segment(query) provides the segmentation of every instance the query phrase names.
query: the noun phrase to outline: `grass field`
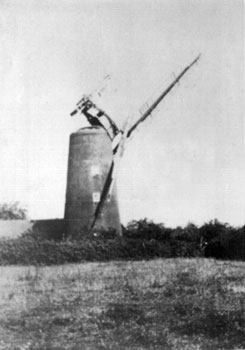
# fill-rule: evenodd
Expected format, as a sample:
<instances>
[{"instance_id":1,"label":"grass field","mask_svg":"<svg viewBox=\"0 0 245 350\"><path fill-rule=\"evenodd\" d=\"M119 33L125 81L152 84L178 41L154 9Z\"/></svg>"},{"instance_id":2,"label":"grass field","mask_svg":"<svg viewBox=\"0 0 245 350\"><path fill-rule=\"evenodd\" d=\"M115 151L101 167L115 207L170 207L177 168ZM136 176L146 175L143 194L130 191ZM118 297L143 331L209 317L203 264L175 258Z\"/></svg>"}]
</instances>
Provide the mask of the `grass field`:
<instances>
[{"instance_id":1,"label":"grass field","mask_svg":"<svg viewBox=\"0 0 245 350\"><path fill-rule=\"evenodd\" d=\"M0 306L2 311L0 317L0 350L98 350L119 350L123 349L134 350L152 349L181 350L194 350L245 349L245 263L199 259L160 259L148 261L97 263L89 263L48 267L21 267L11 266L1 267L0 288Z\"/></svg>"}]
</instances>

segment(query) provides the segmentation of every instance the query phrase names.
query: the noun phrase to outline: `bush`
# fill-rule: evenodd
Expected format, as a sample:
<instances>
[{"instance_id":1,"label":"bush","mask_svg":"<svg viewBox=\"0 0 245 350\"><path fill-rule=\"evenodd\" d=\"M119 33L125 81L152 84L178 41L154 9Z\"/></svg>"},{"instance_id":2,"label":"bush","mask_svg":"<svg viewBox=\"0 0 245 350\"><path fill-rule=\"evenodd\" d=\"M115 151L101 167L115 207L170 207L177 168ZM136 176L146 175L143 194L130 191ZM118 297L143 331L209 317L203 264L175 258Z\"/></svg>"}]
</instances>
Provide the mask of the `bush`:
<instances>
[{"instance_id":1,"label":"bush","mask_svg":"<svg viewBox=\"0 0 245 350\"><path fill-rule=\"evenodd\" d=\"M136 221L136 220L131 221L127 226L127 227L124 233L124 237L132 239L150 240L153 239L160 241L165 241L169 239L172 230L168 228L165 228L164 224L160 223L161 224L156 224L151 221L150 221L145 218L146 219Z\"/></svg>"},{"instance_id":2,"label":"bush","mask_svg":"<svg viewBox=\"0 0 245 350\"><path fill-rule=\"evenodd\" d=\"M0 204L0 219L3 220L23 220L27 219L27 210L23 208L20 207L18 202L13 202L15 203L6 203Z\"/></svg>"},{"instance_id":3,"label":"bush","mask_svg":"<svg viewBox=\"0 0 245 350\"><path fill-rule=\"evenodd\" d=\"M230 259L245 260L245 226L238 228L232 228L228 223L223 224L216 219L204 224L199 230L201 235L206 243L205 252L205 257L213 257L217 259Z\"/></svg>"}]
</instances>

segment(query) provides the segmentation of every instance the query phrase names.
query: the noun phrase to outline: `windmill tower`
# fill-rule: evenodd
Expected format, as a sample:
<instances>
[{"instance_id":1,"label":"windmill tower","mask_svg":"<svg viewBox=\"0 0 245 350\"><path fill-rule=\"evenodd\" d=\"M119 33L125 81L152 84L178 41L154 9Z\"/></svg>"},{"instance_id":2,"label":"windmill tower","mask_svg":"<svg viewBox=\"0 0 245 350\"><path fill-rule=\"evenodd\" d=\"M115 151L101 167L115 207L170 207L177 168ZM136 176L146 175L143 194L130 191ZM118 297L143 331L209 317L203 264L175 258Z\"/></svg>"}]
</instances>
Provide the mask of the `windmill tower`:
<instances>
[{"instance_id":1,"label":"windmill tower","mask_svg":"<svg viewBox=\"0 0 245 350\"><path fill-rule=\"evenodd\" d=\"M120 130L115 123L104 111L94 104L89 96L85 96L77 103L77 107L71 114L72 116L79 112L86 117L92 127L87 128L83 128L70 135L70 142L68 168L66 198L65 211L66 229L69 236L100 231L104 229L113 229L119 234L121 234L121 228L115 181L121 157L123 156L125 144L130 138L135 129L149 116L189 69L199 60L200 54L195 60L184 69L150 106L148 106L141 116L133 125L129 126L129 120L126 121L124 128Z\"/></svg>"}]
</instances>

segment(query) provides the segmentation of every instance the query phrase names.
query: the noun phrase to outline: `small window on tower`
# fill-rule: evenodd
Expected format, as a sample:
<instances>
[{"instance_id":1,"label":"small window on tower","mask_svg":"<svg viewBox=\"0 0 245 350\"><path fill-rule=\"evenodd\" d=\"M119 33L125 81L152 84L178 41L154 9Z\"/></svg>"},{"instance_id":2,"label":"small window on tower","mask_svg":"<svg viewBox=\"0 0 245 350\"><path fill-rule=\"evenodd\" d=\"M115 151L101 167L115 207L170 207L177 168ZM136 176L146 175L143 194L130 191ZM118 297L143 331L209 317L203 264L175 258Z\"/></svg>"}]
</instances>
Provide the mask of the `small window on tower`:
<instances>
[{"instance_id":1,"label":"small window on tower","mask_svg":"<svg viewBox=\"0 0 245 350\"><path fill-rule=\"evenodd\" d=\"M93 203L98 203L100 200L100 192L94 192L93 195Z\"/></svg>"},{"instance_id":2,"label":"small window on tower","mask_svg":"<svg viewBox=\"0 0 245 350\"><path fill-rule=\"evenodd\" d=\"M92 176L100 175L100 169L98 165L92 165L91 168L91 172Z\"/></svg>"}]
</instances>

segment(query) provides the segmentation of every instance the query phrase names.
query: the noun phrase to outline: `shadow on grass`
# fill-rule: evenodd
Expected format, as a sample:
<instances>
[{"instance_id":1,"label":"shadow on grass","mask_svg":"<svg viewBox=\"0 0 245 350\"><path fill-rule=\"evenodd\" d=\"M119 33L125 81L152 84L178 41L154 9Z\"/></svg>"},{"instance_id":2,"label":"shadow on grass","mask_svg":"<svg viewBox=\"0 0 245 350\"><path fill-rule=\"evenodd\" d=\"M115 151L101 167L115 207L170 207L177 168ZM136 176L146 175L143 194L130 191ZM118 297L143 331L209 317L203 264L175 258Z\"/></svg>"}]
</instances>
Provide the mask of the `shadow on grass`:
<instances>
[{"instance_id":1,"label":"shadow on grass","mask_svg":"<svg viewBox=\"0 0 245 350\"><path fill-rule=\"evenodd\" d=\"M245 303L244 296L227 290L224 276L222 276L206 278L204 282L200 283L200 277L193 271L185 271L176 273L175 277L168 281L164 290L159 307L158 319L162 317L163 320L167 314L167 319L165 318L169 326L169 330L178 334L188 336L201 336L206 339L215 340L216 338L218 344L224 349L232 349L234 346L245 347Z\"/></svg>"},{"instance_id":2,"label":"shadow on grass","mask_svg":"<svg viewBox=\"0 0 245 350\"><path fill-rule=\"evenodd\" d=\"M144 306L139 303L111 303L107 305L107 310L100 315L100 330L103 334L103 329L110 328L114 341L116 341L117 346L121 346L120 349L128 349L126 348L135 349L163 349L170 350L171 348L168 342L168 337L167 330L162 327L164 325L152 325L152 320L147 317Z\"/></svg>"},{"instance_id":3,"label":"shadow on grass","mask_svg":"<svg viewBox=\"0 0 245 350\"><path fill-rule=\"evenodd\" d=\"M125 323L130 321L131 320L139 324L144 324L145 320L145 315L144 311L141 306L135 303L126 304L112 303L108 305L108 310L105 312L105 316L109 318L115 322L117 324Z\"/></svg>"}]
</instances>

